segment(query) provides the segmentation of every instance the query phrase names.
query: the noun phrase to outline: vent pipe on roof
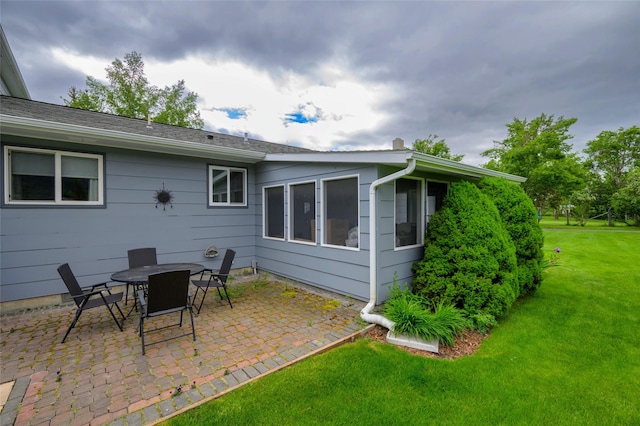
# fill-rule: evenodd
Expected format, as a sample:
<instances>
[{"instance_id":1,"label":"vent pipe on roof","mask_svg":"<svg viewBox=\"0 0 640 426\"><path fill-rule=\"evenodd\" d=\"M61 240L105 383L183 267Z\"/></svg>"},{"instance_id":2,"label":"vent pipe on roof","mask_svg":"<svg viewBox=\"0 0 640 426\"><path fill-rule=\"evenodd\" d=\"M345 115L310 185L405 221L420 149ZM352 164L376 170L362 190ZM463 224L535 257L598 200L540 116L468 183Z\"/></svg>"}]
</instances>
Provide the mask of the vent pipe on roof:
<instances>
[{"instance_id":1,"label":"vent pipe on roof","mask_svg":"<svg viewBox=\"0 0 640 426\"><path fill-rule=\"evenodd\" d=\"M393 149L396 150L401 150L405 148L404 145L404 140L400 138L395 138L393 141Z\"/></svg>"},{"instance_id":2,"label":"vent pipe on roof","mask_svg":"<svg viewBox=\"0 0 640 426\"><path fill-rule=\"evenodd\" d=\"M146 128L148 129L152 129L153 127L151 125L151 121L150 114L148 114L147 119L147 124Z\"/></svg>"},{"instance_id":3,"label":"vent pipe on roof","mask_svg":"<svg viewBox=\"0 0 640 426\"><path fill-rule=\"evenodd\" d=\"M243 144L248 145L249 143L248 137L248 133L246 132L244 132L244 137Z\"/></svg>"}]
</instances>

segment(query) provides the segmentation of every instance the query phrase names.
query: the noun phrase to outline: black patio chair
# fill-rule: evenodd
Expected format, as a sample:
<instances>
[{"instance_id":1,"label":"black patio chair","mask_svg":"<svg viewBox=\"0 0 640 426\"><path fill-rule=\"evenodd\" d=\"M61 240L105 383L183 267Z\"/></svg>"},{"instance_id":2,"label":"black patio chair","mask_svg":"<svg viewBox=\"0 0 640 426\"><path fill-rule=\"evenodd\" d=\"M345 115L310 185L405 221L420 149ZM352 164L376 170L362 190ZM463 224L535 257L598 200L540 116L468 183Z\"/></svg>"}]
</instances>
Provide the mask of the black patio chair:
<instances>
[{"instance_id":1,"label":"black patio chair","mask_svg":"<svg viewBox=\"0 0 640 426\"><path fill-rule=\"evenodd\" d=\"M128 250L128 258L129 268L135 268L144 266L157 265L157 257L156 248L140 248ZM133 287L134 291L144 286L147 283L128 282L126 286L125 300L125 304L128 304L129 287ZM134 294L134 307L137 308Z\"/></svg>"},{"instance_id":2,"label":"black patio chair","mask_svg":"<svg viewBox=\"0 0 640 426\"><path fill-rule=\"evenodd\" d=\"M233 307L228 294L226 284L236 252L231 249L227 249L220 269L216 274L210 269L204 269L199 280L195 280L192 282L196 287L196 292L194 296L194 305L195 303L199 292L202 292L202 297L196 313L199 314L209 288L214 287L217 289L220 299L223 300L221 289L223 289L227 300L231 308ZM208 281L204 279L205 272L210 274Z\"/></svg>"},{"instance_id":3,"label":"black patio chair","mask_svg":"<svg viewBox=\"0 0 640 426\"><path fill-rule=\"evenodd\" d=\"M141 307L140 312L139 332L141 337L142 349L142 354L145 355L145 347L151 345L186 336L192 333L194 342L196 339L193 316L193 312L189 290L189 284L190 270L178 270L149 275L149 278L146 296L144 290L138 290L138 299ZM183 314L186 309L189 312L191 321L191 333L186 333L150 343L145 343L145 321L162 315L180 312L180 319L179 323L155 328L146 332L151 332L175 326L182 326Z\"/></svg>"},{"instance_id":4,"label":"black patio chair","mask_svg":"<svg viewBox=\"0 0 640 426\"><path fill-rule=\"evenodd\" d=\"M106 306L120 330L123 331L122 325L118 321L112 309L112 304L116 307L124 321L125 317L118 304L121 301L123 292L112 294L106 283L101 283L93 285L89 287L81 287L78 282L69 265L66 263L59 266L57 270L77 306L77 309L73 320L66 332L62 341L63 344L72 328L74 328L82 312L86 310L102 306Z\"/></svg>"}]
</instances>

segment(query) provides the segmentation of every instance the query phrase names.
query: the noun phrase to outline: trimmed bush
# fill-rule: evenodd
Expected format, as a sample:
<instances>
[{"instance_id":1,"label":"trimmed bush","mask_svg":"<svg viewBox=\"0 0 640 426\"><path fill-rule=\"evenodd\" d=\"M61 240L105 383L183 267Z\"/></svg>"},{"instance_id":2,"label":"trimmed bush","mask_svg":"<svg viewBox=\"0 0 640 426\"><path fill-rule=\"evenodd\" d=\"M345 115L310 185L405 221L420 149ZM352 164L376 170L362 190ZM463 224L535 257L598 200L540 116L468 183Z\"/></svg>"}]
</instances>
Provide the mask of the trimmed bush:
<instances>
[{"instance_id":1,"label":"trimmed bush","mask_svg":"<svg viewBox=\"0 0 640 426\"><path fill-rule=\"evenodd\" d=\"M515 246L518 269L519 290L521 295L534 293L542 281L542 274L544 253L542 249L544 242L542 230L538 222L536 209L532 201L520 186L503 178L482 178L478 185L481 191L491 199L499 212L504 226L511 238Z\"/></svg>"},{"instance_id":2,"label":"trimmed bush","mask_svg":"<svg viewBox=\"0 0 640 426\"><path fill-rule=\"evenodd\" d=\"M497 209L490 199L471 183L464 181L451 184L449 193L445 199L443 207L432 216L426 235L424 259L414 265L415 277L413 283L413 291L436 304L452 305L465 311L466 316L471 319L482 318L485 324L505 313L519 295L515 249L510 237L503 226Z\"/></svg>"},{"instance_id":3,"label":"trimmed bush","mask_svg":"<svg viewBox=\"0 0 640 426\"><path fill-rule=\"evenodd\" d=\"M442 345L453 346L455 337L466 327L466 321L461 311L450 305L438 304L432 312L428 306L428 302L424 297L414 294L409 290L400 290L396 284L385 304L385 317L394 322L393 333L410 336L419 337L425 340L437 339Z\"/></svg>"}]
</instances>

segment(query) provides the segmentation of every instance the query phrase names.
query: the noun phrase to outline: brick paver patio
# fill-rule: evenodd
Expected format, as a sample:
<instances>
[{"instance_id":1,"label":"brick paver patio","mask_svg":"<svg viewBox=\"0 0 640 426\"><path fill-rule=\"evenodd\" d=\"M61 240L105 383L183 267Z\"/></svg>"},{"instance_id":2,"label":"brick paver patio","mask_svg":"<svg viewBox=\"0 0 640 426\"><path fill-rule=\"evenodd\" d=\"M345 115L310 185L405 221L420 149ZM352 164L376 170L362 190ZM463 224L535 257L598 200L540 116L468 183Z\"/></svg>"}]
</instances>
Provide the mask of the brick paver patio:
<instances>
[{"instance_id":1,"label":"brick paver patio","mask_svg":"<svg viewBox=\"0 0 640 426\"><path fill-rule=\"evenodd\" d=\"M258 274L237 278L230 284L233 309L213 291L209 293L199 316L195 317L197 341L185 337L148 347L143 357L136 327L138 318L135 310L124 323L124 331L120 332L106 309L101 308L85 311L64 344L60 343L76 309L69 305L0 316L0 383L16 381L0 416L2 425L88 425L135 425L150 424L274 370L359 333L363 326L356 320L363 303L336 295L324 294ZM187 331L189 325L187 317L182 330L175 327L147 335L150 341ZM177 315L157 318L150 326L177 322Z\"/></svg>"}]
</instances>

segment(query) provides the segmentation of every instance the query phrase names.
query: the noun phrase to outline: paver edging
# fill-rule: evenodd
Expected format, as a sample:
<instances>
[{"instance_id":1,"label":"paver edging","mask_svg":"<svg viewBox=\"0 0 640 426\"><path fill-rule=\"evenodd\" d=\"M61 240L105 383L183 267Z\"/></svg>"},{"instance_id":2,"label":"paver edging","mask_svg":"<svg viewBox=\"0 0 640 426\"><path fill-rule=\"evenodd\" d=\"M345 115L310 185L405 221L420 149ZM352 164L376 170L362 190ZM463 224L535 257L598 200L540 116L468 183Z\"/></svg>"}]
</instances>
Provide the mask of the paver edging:
<instances>
[{"instance_id":1,"label":"paver edging","mask_svg":"<svg viewBox=\"0 0 640 426\"><path fill-rule=\"evenodd\" d=\"M23 400L31 381L31 376L26 376L15 379L15 383L13 385L8 397L0 414L0 424L5 425L13 425L17 418Z\"/></svg>"},{"instance_id":2,"label":"paver edging","mask_svg":"<svg viewBox=\"0 0 640 426\"><path fill-rule=\"evenodd\" d=\"M253 377L229 387L213 395L206 397L187 406L169 413L165 415L146 424L152 426L158 424L210 401L218 398L244 385L270 374L278 371L305 359L312 356L320 354L348 342L352 342L359 338L363 337L368 331L375 327L375 324L370 324L361 330L352 333L348 335L319 348L302 355L298 358L293 359L275 367L257 376Z\"/></svg>"}]
</instances>

